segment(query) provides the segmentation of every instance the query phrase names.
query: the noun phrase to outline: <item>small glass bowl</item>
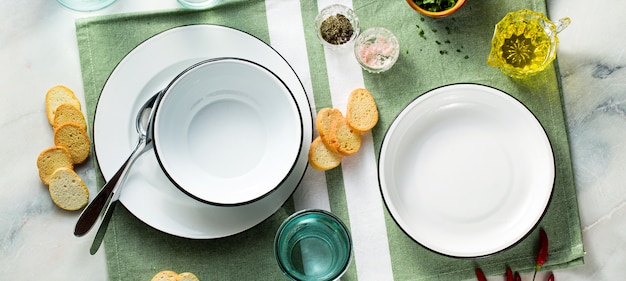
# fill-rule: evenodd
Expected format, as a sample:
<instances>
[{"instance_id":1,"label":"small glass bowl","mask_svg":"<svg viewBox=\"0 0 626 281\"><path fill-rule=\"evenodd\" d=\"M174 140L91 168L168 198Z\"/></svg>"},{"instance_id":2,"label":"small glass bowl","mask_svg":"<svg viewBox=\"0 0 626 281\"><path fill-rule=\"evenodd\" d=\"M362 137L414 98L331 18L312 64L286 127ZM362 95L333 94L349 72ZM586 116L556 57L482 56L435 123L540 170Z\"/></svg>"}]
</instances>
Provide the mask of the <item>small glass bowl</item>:
<instances>
[{"instance_id":1,"label":"small glass bowl","mask_svg":"<svg viewBox=\"0 0 626 281\"><path fill-rule=\"evenodd\" d=\"M360 25L359 20L357 16L352 9L346 6L338 4L334 4L327 7L321 10L316 17L315 22L316 34L318 38L322 45L331 49L341 49L352 44L358 35L360 30ZM352 26L353 32L348 40L339 44L333 44L325 40L322 35L321 28L323 22L330 17L338 15L339 14L345 16L349 21Z\"/></svg>"},{"instance_id":2,"label":"small glass bowl","mask_svg":"<svg viewBox=\"0 0 626 281\"><path fill-rule=\"evenodd\" d=\"M352 259L352 242L350 233L346 225L336 216L330 212L318 209L309 209L297 212L288 217L280 226L275 237L275 255L279 266L283 273L292 280L336 280L344 274Z\"/></svg>"},{"instance_id":3,"label":"small glass bowl","mask_svg":"<svg viewBox=\"0 0 626 281\"><path fill-rule=\"evenodd\" d=\"M383 72L391 68L398 59L400 46L397 38L390 30L380 27L375 27L366 30L358 36L355 42L354 49L355 56L362 68L372 73L378 73Z\"/></svg>"}]
</instances>

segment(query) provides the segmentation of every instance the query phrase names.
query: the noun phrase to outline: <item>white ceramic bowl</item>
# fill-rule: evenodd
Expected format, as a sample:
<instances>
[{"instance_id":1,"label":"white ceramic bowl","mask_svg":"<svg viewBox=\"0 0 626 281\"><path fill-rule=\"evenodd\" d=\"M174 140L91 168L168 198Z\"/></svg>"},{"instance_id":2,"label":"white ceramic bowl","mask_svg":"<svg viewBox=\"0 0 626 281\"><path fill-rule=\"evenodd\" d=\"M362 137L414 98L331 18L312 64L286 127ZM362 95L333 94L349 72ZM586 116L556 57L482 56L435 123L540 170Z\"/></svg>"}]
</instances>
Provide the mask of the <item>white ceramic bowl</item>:
<instances>
[{"instance_id":1,"label":"white ceramic bowl","mask_svg":"<svg viewBox=\"0 0 626 281\"><path fill-rule=\"evenodd\" d=\"M302 119L294 97L285 84L274 73L262 66L250 61L234 58L226 58L201 62L184 71L168 85L156 110L154 122L154 144L158 161L168 178L179 188L193 198L214 205L241 205L256 201L274 191L287 177L295 165L303 140Z\"/></svg>"}]
</instances>

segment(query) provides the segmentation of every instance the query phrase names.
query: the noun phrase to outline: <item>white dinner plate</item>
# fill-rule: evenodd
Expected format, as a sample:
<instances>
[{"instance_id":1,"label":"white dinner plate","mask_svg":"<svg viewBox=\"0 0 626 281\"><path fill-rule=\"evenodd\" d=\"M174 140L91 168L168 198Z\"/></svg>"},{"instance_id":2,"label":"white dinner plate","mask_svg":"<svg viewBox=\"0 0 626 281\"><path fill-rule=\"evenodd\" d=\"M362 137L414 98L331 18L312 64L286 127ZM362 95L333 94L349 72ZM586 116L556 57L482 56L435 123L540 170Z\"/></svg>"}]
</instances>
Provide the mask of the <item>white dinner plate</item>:
<instances>
[{"instance_id":1,"label":"white dinner plate","mask_svg":"<svg viewBox=\"0 0 626 281\"><path fill-rule=\"evenodd\" d=\"M551 145L543 128L534 115L520 102L502 91L490 87L473 84L456 84L434 89L417 98L402 110L390 126L383 140L379 157L379 182L384 201L392 217L404 232L418 243L436 252L455 257L472 257L489 255L508 248L524 237L539 222L551 197L555 174L555 166Z\"/></svg>"},{"instance_id":2,"label":"white dinner plate","mask_svg":"<svg viewBox=\"0 0 626 281\"><path fill-rule=\"evenodd\" d=\"M135 128L135 116L141 105L150 97L163 88L179 73L194 64L209 58L230 57L246 59L267 67L283 80L292 92L302 116L304 143L292 172L279 189L260 200L242 206L228 207L206 204L187 196L170 182L160 168L154 153L150 151L138 158L128 174L126 185L122 191L120 201L133 214L142 221L158 230L177 236L196 239L208 239L224 237L242 232L258 224L273 214L291 195L301 180L307 166L308 145L312 139L312 113L308 99L299 78L282 56L264 42L244 32L223 26L209 25L190 25L169 29L150 38L133 49L116 67L106 82L97 105L94 122L94 145L98 163L105 179L109 179L126 159L137 140Z\"/></svg>"}]
</instances>

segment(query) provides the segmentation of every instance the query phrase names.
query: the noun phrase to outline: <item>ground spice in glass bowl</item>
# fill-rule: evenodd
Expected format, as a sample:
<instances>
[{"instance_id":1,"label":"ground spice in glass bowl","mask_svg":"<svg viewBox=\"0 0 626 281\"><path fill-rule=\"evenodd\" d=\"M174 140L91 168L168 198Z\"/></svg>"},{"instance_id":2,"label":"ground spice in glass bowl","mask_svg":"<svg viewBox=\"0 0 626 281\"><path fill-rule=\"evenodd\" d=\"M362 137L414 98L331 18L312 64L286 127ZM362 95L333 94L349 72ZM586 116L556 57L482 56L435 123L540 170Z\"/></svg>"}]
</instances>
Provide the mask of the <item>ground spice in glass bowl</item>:
<instances>
[{"instance_id":1,"label":"ground spice in glass bowl","mask_svg":"<svg viewBox=\"0 0 626 281\"><path fill-rule=\"evenodd\" d=\"M383 72L391 68L398 59L400 46L397 38L390 30L380 27L374 27L366 30L357 37L354 47L354 53L357 60L362 68L372 73L378 73Z\"/></svg>"},{"instance_id":2,"label":"ground spice in glass bowl","mask_svg":"<svg viewBox=\"0 0 626 281\"><path fill-rule=\"evenodd\" d=\"M332 49L338 49L350 45L359 34L359 22L358 18L352 9L343 5L335 4L322 9L317 16L315 22L316 34L322 45Z\"/></svg>"}]
</instances>

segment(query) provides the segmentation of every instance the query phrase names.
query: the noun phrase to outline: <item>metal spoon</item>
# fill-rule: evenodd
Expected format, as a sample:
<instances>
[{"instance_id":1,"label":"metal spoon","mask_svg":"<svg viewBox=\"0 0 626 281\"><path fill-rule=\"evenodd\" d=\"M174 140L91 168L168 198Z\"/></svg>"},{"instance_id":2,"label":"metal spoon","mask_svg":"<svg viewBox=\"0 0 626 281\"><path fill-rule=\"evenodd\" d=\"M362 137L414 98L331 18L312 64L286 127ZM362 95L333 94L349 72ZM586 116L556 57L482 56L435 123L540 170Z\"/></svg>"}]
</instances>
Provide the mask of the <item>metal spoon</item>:
<instances>
[{"instance_id":1,"label":"metal spoon","mask_svg":"<svg viewBox=\"0 0 626 281\"><path fill-rule=\"evenodd\" d=\"M88 232L93 226L104 209L104 216L89 253L94 254L98 250L115 206L119 198L122 185L129 168L142 153L152 148L153 144L152 133L150 128L155 114L154 105L158 103L162 96L162 91L156 94L144 103L137 114L136 119L136 127L139 137L136 145L128 158L113 176L103 187L93 200L84 210L81 214L77 222L74 233L75 236L82 236ZM143 117L146 112L150 112L147 128L143 124Z\"/></svg>"}]
</instances>

